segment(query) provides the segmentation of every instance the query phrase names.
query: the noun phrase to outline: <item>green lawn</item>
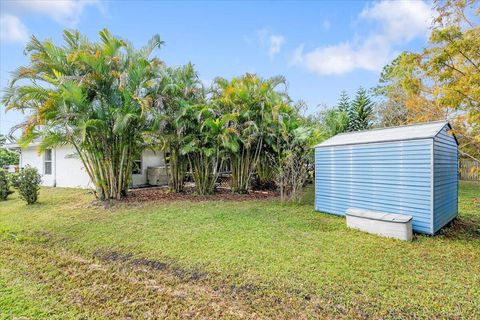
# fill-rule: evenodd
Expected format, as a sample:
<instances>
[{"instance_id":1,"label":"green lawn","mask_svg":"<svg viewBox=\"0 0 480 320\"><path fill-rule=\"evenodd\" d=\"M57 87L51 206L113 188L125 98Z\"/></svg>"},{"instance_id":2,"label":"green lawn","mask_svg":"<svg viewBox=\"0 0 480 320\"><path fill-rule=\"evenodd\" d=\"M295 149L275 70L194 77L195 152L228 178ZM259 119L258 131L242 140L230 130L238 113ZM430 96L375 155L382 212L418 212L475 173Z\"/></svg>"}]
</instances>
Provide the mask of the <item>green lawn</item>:
<instances>
[{"instance_id":1,"label":"green lawn","mask_svg":"<svg viewBox=\"0 0 480 320\"><path fill-rule=\"evenodd\" d=\"M92 205L93 196L83 190L56 189L42 188L39 205L27 206L14 195L6 202L0 203L0 319L22 317L29 319L104 318L400 318L480 318L480 183L462 183L460 190L460 219L436 237L418 236L412 243L382 238L347 229L343 218L314 212L311 189L301 205L283 205L275 200L261 200L245 202L227 202L215 201L194 203L185 201L166 203L146 203L105 209Z\"/></svg>"}]
</instances>

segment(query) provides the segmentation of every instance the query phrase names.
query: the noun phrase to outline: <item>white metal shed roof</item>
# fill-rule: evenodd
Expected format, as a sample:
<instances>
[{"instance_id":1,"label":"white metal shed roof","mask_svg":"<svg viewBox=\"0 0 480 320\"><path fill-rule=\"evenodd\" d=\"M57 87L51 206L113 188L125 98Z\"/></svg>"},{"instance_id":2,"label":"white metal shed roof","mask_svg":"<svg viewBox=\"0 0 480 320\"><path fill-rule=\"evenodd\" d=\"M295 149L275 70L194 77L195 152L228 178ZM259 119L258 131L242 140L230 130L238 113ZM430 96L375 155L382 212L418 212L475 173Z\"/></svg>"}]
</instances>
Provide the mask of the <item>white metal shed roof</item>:
<instances>
[{"instance_id":1,"label":"white metal shed roof","mask_svg":"<svg viewBox=\"0 0 480 320\"><path fill-rule=\"evenodd\" d=\"M325 147L343 145L348 145L370 143L407 140L434 138L442 129L446 125L450 125L445 121L438 121L434 122L424 123L403 126L384 128L353 132L339 134L315 146L315 147Z\"/></svg>"}]
</instances>

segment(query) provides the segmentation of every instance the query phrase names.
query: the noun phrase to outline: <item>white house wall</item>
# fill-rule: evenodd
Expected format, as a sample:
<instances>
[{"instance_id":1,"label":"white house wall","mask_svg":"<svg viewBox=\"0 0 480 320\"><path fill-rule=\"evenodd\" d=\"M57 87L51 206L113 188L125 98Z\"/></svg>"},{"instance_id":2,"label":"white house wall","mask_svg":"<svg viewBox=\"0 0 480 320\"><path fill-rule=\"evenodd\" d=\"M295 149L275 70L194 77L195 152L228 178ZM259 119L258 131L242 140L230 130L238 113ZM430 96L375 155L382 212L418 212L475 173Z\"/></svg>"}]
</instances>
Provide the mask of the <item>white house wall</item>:
<instances>
[{"instance_id":1,"label":"white house wall","mask_svg":"<svg viewBox=\"0 0 480 320\"><path fill-rule=\"evenodd\" d=\"M93 185L81 161L76 153L74 148L67 146L59 147L52 150L52 175L44 175L44 167L43 154L39 154L35 145L21 150L20 166L24 167L28 165L35 167L42 176L42 185L51 187L55 186L59 187L76 188L93 188ZM132 175L132 186L143 185L147 183L147 167L164 166L164 158L162 152L158 151L145 150L142 155L142 173Z\"/></svg>"},{"instance_id":2,"label":"white house wall","mask_svg":"<svg viewBox=\"0 0 480 320\"><path fill-rule=\"evenodd\" d=\"M60 187L83 188L91 188L92 184L87 173L84 168L80 159L76 156L73 148L67 146L56 148L52 150L52 174L48 175L45 174L44 165L44 154L38 154L37 147L33 146L21 150L21 161L20 166L24 167L27 165L37 168L38 172L42 175L42 185L51 187L55 186Z\"/></svg>"},{"instance_id":3,"label":"white house wall","mask_svg":"<svg viewBox=\"0 0 480 320\"><path fill-rule=\"evenodd\" d=\"M42 154L39 154L36 147L29 147L25 149L22 149L21 154L21 161L20 166L24 167L28 165L37 169L42 176L42 186L54 186L53 174L54 172L54 159L52 159L52 175L44 175L43 156ZM53 158L53 153L52 156Z\"/></svg>"},{"instance_id":4,"label":"white house wall","mask_svg":"<svg viewBox=\"0 0 480 320\"><path fill-rule=\"evenodd\" d=\"M93 188L93 185L79 157L73 148L64 146L65 147L60 147L53 150L53 156L56 161L56 165L54 166L56 175L56 186L59 187L88 188Z\"/></svg>"}]
</instances>

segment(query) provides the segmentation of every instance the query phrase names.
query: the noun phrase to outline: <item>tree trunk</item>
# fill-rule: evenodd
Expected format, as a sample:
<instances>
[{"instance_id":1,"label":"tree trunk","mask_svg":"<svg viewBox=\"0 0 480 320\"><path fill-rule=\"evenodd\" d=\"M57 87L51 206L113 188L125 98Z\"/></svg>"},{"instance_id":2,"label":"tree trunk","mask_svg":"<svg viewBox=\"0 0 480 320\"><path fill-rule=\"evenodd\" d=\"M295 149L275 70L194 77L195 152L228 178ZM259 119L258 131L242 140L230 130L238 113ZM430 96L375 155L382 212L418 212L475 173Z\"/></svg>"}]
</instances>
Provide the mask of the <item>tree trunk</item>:
<instances>
[{"instance_id":1,"label":"tree trunk","mask_svg":"<svg viewBox=\"0 0 480 320\"><path fill-rule=\"evenodd\" d=\"M184 183L186 172L186 160L185 156L181 155L180 149L179 145L175 144L171 144L169 149L170 153L170 160L168 166L168 172L169 186L170 190L177 193L179 192L183 192L184 188Z\"/></svg>"}]
</instances>

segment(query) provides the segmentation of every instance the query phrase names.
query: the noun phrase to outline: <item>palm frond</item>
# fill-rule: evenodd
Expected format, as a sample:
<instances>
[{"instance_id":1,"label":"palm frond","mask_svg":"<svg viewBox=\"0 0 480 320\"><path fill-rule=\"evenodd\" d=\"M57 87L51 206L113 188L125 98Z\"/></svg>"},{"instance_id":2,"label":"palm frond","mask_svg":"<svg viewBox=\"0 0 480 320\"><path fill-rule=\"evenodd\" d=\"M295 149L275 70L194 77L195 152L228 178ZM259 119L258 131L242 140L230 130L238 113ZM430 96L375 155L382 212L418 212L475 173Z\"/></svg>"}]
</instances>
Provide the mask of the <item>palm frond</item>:
<instances>
[{"instance_id":1,"label":"palm frond","mask_svg":"<svg viewBox=\"0 0 480 320\"><path fill-rule=\"evenodd\" d=\"M67 144L67 141L65 140L65 136L61 133L53 131L54 132L50 131L41 137L41 140L37 148L37 149L40 153L45 151L45 150L53 148L58 146Z\"/></svg>"},{"instance_id":2,"label":"palm frond","mask_svg":"<svg viewBox=\"0 0 480 320\"><path fill-rule=\"evenodd\" d=\"M145 46L140 50L140 54L144 57L146 58L150 56L155 49L159 48L164 45L164 40L163 42L158 34L156 34L150 39L146 46Z\"/></svg>"}]
</instances>

